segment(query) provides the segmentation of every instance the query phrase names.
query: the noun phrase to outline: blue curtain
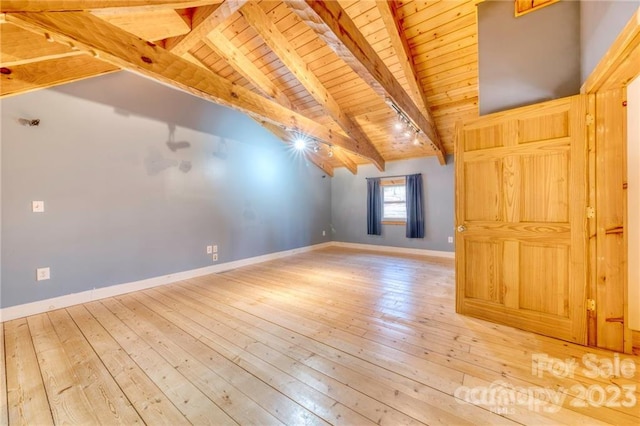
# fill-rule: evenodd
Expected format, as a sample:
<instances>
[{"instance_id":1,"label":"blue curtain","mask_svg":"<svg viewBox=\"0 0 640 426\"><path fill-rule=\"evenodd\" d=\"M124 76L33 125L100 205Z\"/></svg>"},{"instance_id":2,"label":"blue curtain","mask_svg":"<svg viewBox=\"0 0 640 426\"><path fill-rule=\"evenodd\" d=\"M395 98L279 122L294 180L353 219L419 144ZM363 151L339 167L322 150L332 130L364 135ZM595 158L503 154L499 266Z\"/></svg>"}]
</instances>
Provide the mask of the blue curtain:
<instances>
[{"instance_id":1,"label":"blue curtain","mask_svg":"<svg viewBox=\"0 0 640 426\"><path fill-rule=\"evenodd\" d=\"M370 235L381 235L382 227L382 196L380 186L380 178L369 178L367 181L367 233Z\"/></svg>"},{"instance_id":2,"label":"blue curtain","mask_svg":"<svg viewBox=\"0 0 640 426\"><path fill-rule=\"evenodd\" d=\"M422 174L415 174L406 176L406 206L407 210L406 233L406 238L424 238L424 220Z\"/></svg>"}]
</instances>

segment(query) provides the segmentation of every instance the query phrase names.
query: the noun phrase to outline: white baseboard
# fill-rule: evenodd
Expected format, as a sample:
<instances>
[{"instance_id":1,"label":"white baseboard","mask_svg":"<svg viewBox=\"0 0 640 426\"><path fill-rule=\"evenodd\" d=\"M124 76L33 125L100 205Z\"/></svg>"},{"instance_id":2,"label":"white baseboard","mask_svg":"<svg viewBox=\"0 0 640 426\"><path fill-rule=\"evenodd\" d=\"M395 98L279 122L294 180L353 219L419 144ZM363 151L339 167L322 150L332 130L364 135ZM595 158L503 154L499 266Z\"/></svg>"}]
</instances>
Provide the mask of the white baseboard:
<instances>
[{"instance_id":1,"label":"white baseboard","mask_svg":"<svg viewBox=\"0 0 640 426\"><path fill-rule=\"evenodd\" d=\"M89 302L158 286L170 284L179 281L216 273L260 263L314 250L332 246L332 242L328 242L269 254L210 266L127 283L99 288L86 291L0 309L0 323L11 320Z\"/></svg>"},{"instance_id":2,"label":"white baseboard","mask_svg":"<svg viewBox=\"0 0 640 426\"><path fill-rule=\"evenodd\" d=\"M0 309L0 323L11 320L106 298L159 286L170 284L175 282L252 265L289 256L333 246L364 250L418 255L449 258L454 258L455 253L449 252L375 245L340 242L328 242L269 254L205 267L192 270L174 273L133 282L99 288L62 296Z\"/></svg>"},{"instance_id":3,"label":"white baseboard","mask_svg":"<svg viewBox=\"0 0 640 426\"><path fill-rule=\"evenodd\" d=\"M432 250L409 248L388 246L367 244L343 242L339 242L333 241L332 246L348 248L371 251L417 255L455 259L455 252L436 251Z\"/></svg>"}]
</instances>

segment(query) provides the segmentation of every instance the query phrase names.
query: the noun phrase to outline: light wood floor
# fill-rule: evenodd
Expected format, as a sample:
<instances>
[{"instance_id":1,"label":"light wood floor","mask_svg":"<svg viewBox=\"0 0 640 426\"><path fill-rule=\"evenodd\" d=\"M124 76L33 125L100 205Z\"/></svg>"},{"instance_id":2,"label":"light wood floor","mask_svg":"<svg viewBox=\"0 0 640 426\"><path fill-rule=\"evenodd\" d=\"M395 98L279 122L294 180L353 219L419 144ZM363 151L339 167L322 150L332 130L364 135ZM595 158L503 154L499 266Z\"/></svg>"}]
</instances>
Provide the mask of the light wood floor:
<instances>
[{"instance_id":1,"label":"light wood floor","mask_svg":"<svg viewBox=\"0 0 640 426\"><path fill-rule=\"evenodd\" d=\"M632 397L638 398L638 372L633 378L589 377L580 359L591 352L598 360L614 360L612 352L594 350L458 315L454 311L454 277L452 261L331 248L47 313L4 323L0 331L0 359L5 366L0 377L0 423L39 425L55 423L90 424L307 424L390 425L413 424L639 424L639 404L629 407ZM559 360L578 362L573 377L561 377L563 363L552 363L555 373L532 374L532 357L542 353ZM484 390L501 388L503 404L470 405L457 400L454 395L481 403ZM543 390L564 398L561 406L544 405ZM527 399L527 393L537 391L538 399Z\"/></svg>"}]
</instances>

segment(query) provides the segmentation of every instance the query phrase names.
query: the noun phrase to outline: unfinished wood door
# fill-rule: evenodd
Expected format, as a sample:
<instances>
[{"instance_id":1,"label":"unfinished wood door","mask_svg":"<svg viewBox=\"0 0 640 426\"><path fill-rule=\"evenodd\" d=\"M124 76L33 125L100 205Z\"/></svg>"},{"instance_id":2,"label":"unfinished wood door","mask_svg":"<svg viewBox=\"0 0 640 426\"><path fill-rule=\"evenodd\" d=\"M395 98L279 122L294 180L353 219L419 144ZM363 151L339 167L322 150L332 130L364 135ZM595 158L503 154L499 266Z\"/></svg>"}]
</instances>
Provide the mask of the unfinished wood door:
<instances>
[{"instance_id":1,"label":"unfinished wood door","mask_svg":"<svg viewBox=\"0 0 640 426\"><path fill-rule=\"evenodd\" d=\"M587 193L586 96L575 96L500 113L492 114L458 126L456 151L456 249L457 312L578 343L586 344L587 231L586 226Z\"/></svg>"}]
</instances>

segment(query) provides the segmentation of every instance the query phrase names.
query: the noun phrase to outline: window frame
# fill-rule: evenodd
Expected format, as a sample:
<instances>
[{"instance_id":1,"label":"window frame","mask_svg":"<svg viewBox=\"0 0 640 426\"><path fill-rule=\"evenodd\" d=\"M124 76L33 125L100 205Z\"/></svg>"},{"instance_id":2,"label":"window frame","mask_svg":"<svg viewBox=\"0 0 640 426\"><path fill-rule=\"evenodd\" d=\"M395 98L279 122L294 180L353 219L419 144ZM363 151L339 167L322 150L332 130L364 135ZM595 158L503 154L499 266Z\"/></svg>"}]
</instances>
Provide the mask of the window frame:
<instances>
[{"instance_id":1,"label":"window frame","mask_svg":"<svg viewBox=\"0 0 640 426\"><path fill-rule=\"evenodd\" d=\"M406 177L398 177L396 178L380 178L380 187L382 202L382 214L383 212L382 223L384 225L406 225ZM399 202L385 202L384 192L384 188L391 186L402 186L405 191L405 200L403 203ZM384 208L385 204L404 204L405 208L405 218L403 219L391 218L385 219L384 214L385 209Z\"/></svg>"}]
</instances>

